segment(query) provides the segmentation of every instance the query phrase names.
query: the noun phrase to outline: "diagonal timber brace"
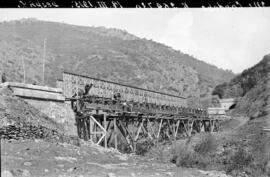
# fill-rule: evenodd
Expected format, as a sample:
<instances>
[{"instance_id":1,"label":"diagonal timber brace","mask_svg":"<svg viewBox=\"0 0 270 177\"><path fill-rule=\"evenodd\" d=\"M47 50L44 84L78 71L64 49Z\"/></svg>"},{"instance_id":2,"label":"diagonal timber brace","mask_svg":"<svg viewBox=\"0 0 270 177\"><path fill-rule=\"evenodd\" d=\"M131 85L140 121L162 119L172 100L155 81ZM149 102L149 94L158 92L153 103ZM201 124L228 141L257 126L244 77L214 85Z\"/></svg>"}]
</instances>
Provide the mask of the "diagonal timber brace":
<instances>
[{"instance_id":1,"label":"diagonal timber brace","mask_svg":"<svg viewBox=\"0 0 270 177\"><path fill-rule=\"evenodd\" d=\"M92 116L90 116L90 118L94 123L95 125L96 123L97 127L99 127L101 130L101 132L96 132L98 131L92 133L101 134L102 135L99 140L98 140L96 144L98 144L99 145L103 139L103 137L104 139L107 133L106 129Z\"/></svg>"}]
</instances>

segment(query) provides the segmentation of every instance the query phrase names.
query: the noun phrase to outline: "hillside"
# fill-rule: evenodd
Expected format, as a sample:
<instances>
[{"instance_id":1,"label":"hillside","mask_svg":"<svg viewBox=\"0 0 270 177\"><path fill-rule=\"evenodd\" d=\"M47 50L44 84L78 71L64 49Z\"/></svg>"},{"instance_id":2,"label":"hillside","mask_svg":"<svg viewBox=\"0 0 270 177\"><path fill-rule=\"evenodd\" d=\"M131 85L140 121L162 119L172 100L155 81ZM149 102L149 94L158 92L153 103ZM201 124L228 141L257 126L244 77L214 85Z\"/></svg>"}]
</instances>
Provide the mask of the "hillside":
<instances>
[{"instance_id":1,"label":"hillside","mask_svg":"<svg viewBox=\"0 0 270 177\"><path fill-rule=\"evenodd\" d=\"M211 93L215 85L228 81L235 75L232 72L226 71L201 61L193 57L151 40L141 39L124 31L117 29L109 29L102 27L84 27L52 22L41 21L34 19L22 19L24 20L5 22L0 23L0 64L10 80L23 81L22 57L24 58L26 69L26 82L31 83L35 81L38 83L42 83L42 67L43 45L44 38L46 38L46 64L45 83L51 86L56 86L56 79L61 78L61 73L64 70L122 83L188 97L208 96Z\"/></svg>"},{"instance_id":2,"label":"hillside","mask_svg":"<svg viewBox=\"0 0 270 177\"><path fill-rule=\"evenodd\" d=\"M242 73L234 78L228 83L224 83L218 86L214 89L213 94L216 94L223 98L240 97L239 101L236 105L234 112L240 114L246 114L246 115L254 118L266 115L267 114L266 109L268 102L270 90L269 86L270 60L270 54L263 57L263 58L259 63L252 67L243 71Z\"/></svg>"}]
</instances>

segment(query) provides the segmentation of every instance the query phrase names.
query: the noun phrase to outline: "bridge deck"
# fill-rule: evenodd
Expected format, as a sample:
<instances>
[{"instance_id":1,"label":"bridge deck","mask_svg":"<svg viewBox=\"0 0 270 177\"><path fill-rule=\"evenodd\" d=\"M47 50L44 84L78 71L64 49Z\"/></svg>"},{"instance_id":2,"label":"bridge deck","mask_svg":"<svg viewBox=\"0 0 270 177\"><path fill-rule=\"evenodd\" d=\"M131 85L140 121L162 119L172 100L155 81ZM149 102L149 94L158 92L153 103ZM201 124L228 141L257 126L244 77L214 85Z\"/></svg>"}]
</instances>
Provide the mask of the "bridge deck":
<instances>
[{"instance_id":1,"label":"bridge deck","mask_svg":"<svg viewBox=\"0 0 270 177\"><path fill-rule=\"evenodd\" d=\"M122 137L129 146L132 151L136 151L137 144L140 140L144 139L155 144L166 139L169 140L175 140L181 137L191 136L192 134L202 132L209 132L218 131L219 123L223 118L207 115L206 112L200 109L193 109L181 107L174 107L149 104L133 103L133 107L128 110L128 105L123 105L123 101L108 100L93 96L92 97L77 99L72 98L68 99L71 103L73 109L76 113L76 118L79 137L86 140L90 140L105 147L110 146L118 147L118 139Z\"/></svg>"}]
</instances>

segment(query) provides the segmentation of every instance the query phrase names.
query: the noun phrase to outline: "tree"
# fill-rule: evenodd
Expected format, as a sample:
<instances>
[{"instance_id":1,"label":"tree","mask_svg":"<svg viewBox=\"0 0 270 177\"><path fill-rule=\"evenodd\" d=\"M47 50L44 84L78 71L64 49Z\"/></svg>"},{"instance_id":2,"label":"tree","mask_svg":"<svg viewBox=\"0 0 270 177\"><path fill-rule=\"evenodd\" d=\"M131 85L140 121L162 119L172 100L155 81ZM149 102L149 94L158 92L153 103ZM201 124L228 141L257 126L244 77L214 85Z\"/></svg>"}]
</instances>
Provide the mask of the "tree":
<instances>
[{"instance_id":1,"label":"tree","mask_svg":"<svg viewBox=\"0 0 270 177\"><path fill-rule=\"evenodd\" d=\"M224 96L225 91L227 87L227 83L225 81L224 83L216 86L212 93L212 95L218 95L221 100Z\"/></svg>"}]
</instances>

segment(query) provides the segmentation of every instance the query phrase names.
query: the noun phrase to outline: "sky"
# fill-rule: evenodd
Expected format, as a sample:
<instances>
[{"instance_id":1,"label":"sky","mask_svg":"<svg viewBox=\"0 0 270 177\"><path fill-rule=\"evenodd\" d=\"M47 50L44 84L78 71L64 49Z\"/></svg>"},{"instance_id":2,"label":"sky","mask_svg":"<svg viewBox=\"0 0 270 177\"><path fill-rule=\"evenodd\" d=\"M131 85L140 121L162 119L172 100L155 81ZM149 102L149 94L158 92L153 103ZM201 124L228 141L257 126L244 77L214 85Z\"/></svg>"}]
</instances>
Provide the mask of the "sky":
<instances>
[{"instance_id":1,"label":"sky","mask_svg":"<svg viewBox=\"0 0 270 177\"><path fill-rule=\"evenodd\" d=\"M270 8L224 8L206 9L200 8L156 9L2 9L0 11L0 21L18 20L24 18L36 18L40 20L52 21L84 26L102 26L110 28L117 28L122 29L141 38L150 39L159 42L193 56L208 63L215 65L220 68L231 70L235 73L239 73L259 62L265 54L270 54Z\"/></svg>"}]
</instances>

